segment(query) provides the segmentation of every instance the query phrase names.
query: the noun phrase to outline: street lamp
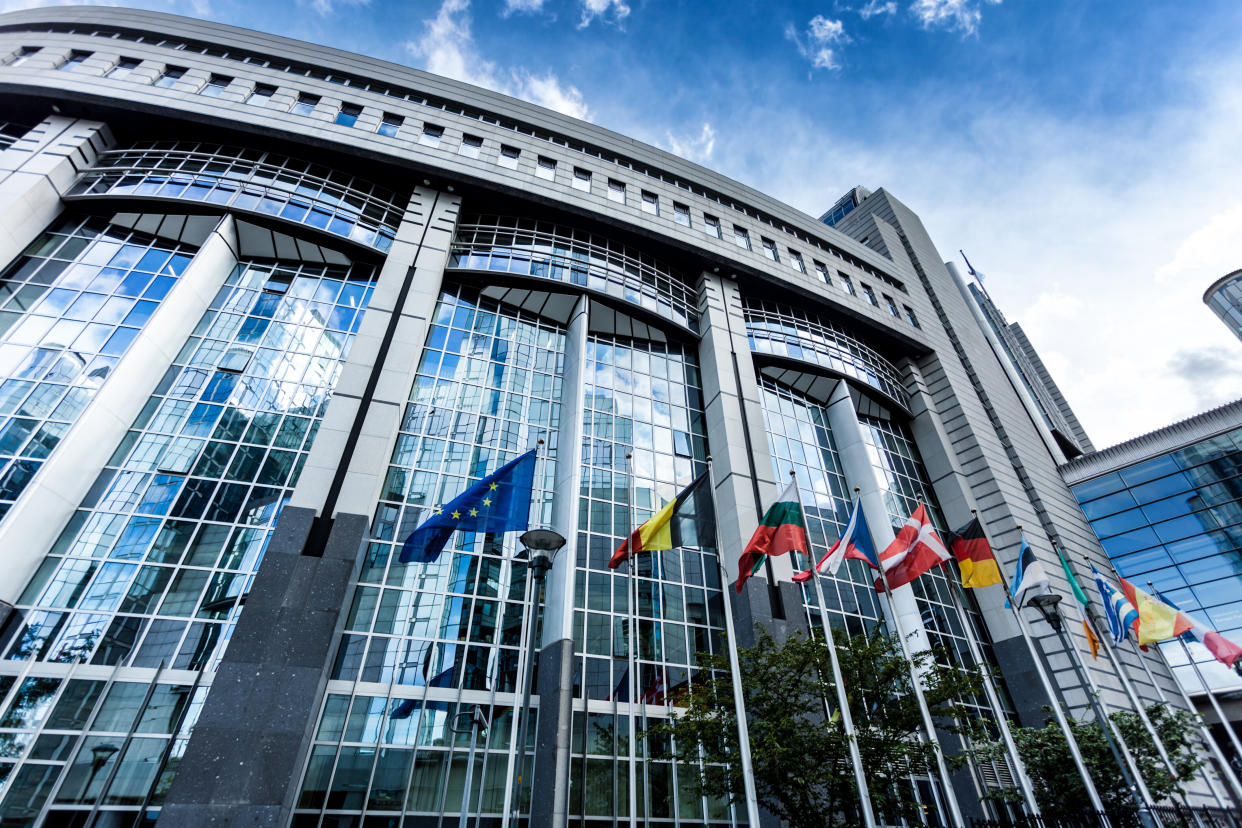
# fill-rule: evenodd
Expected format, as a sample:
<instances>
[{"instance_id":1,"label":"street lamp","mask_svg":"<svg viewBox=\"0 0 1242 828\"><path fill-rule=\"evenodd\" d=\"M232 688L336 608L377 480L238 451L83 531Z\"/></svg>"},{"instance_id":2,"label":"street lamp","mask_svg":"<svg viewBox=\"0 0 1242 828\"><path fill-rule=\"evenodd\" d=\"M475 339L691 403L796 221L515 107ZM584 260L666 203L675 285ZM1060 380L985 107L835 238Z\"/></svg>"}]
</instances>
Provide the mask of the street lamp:
<instances>
[{"instance_id":1,"label":"street lamp","mask_svg":"<svg viewBox=\"0 0 1242 828\"><path fill-rule=\"evenodd\" d=\"M544 528L529 530L519 537L519 541L529 556L529 567L535 580L535 585L531 592L531 602L527 610L528 634L528 648L523 690L523 702L519 712L521 718L518 760L511 812L516 817L520 810L530 711L530 700L532 687L534 662L536 655L536 619L547 572L551 569L555 555L566 543L565 537L553 530Z\"/></svg>"},{"instance_id":2,"label":"street lamp","mask_svg":"<svg viewBox=\"0 0 1242 828\"><path fill-rule=\"evenodd\" d=\"M121 749L115 745L107 744L101 744L91 748L92 758L90 764L90 770L86 786L85 791L88 795L98 773L109 760L114 755Z\"/></svg>"},{"instance_id":3,"label":"street lamp","mask_svg":"<svg viewBox=\"0 0 1242 828\"><path fill-rule=\"evenodd\" d=\"M1059 610L1059 605L1062 600L1062 596L1058 594L1047 593L1032 597L1029 602L1039 610L1044 619L1060 636L1063 630L1063 620Z\"/></svg>"}]
</instances>

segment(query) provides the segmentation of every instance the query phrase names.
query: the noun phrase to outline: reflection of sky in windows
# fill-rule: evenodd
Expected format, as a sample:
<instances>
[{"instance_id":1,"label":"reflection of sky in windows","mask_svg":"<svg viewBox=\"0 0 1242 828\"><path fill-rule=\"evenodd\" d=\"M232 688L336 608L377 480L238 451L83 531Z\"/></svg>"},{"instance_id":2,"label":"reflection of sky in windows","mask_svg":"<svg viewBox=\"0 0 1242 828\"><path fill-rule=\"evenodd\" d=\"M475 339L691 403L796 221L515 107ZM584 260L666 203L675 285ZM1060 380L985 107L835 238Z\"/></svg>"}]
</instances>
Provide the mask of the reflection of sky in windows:
<instances>
[{"instance_id":1,"label":"reflection of sky in windows","mask_svg":"<svg viewBox=\"0 0 1242 828\"><path fill-rule=\"evenodd\" d=\"M1242 430L1234 430L1077 484L1070 487L1118 572L1144 589L1150 579L1156 589L1186 612L1233 641L1242 642L1242 540ZM1190 642L1190 652L1212 688L1239 687L1238 676L1216 660L1199 643ZM1160 648L1184 686L1193 691L1201 687L1179 642L1163 643Z\"/></svg>"},{"instance_id":2,"label":"reflection of sky in windows","mask_svg":"<svg viewBox=\"0 0 1242 828\"><path fill-rule=\"evenodd\" d=\"M317 825L321 812L406 811L429 814L459 811L469 736L450 731L452 716L470 707L462 699L463 690L496 692L487 751L479 751L483 813L499 814L505 806L505 784L513 776L515 721L512 712L519 690L519 654L528 583L525 565L509 560L517 550L516 536L455 533L438 562L402 565L395 560L401 543L433 506L445 503L478 478L534 446L538 436L546 437L554 460L565 336L558 326L484 299L468 288L454 288L440 295L376 511L370 539L346 619L292 825ZM554 462L540 463L531 525L550 522Z\"/></svg>"},{"instance_id":3,"label":"reflection of sky in windows","mask_svg":"<svg viewBox=\"0 0 1242 828\"><path fill-rule=\"evenodd\" d=\"M106 220L70 214L37 239L0 279L0 431L0 517L8 510L98 390L193 256L194 247L174 244L108 224Z\"/></svg>"},{"instance_id":4,"label":"reflection of sky in windows","mask_svg":"<svg viewBox=\"0 0 1242 828\"><path fill-rule=\"evenodd\" d=\"M293 488L373 287L370 269L250 263L236 268L199 324L20 599L27 622L5 655L7 659L151 668L212 671L218 663L279 512ZM149 684L119 681L100 700L105 682L71 678L47 690L48 703L78 711L80 722L59 724L58 749L40 753L41 735L30 752L0 756L0 778L18 768L0 814L9 818L11 802L45 802L65 761L69 767L55 802L92 804L102 788L108 773L87 781L92 746L122 743L129 724L112 716L113 705L124 705L132 721ZM154 722L160 703L149 704L138 729L143 737L109 761L121 763L104 804L140 805L161 765L160 760L190 688L160 686L159 693L172 693L177 715ZM0 725L0 740L6 727L36 730L40 725L33 720ZM25 703L20 687L8 701L6 716ZM182 750L193 718L184 721L174 757ZM98 705L88 738L79 739L90 713ZM165 769L165 784L175 770L175 761Z\"/></svg>"},{"instance_id":5,"label":"reflection of sky in windows","mask_svg":"<svg viewBox=\"0 0 1242 828\"><path fill-rule=\"evenodd\" d=\"M570 810L574 817L611 817L628 815L629 698L635 698L635 717L667 715L665 703L697 682L697 652L720 652L724 641L723 601L716 551L693 547L642 554L635 559L638 622L634 630L638 666L633 696L629 688L629 564L608 571L607 562L620 540L704 470L707 452L698 366L692 348L593 336L588 342L585 368L584 461L579 518L579 545L574 628L576 670ZM636 744L639 813L650 799L652 819L679 819L682 824L729 819L729 809L719 801L701 798L692 786L697 769L643 760L642 741ZM627 453L632 453L634 514L631 518Z\"/></svg>"}]
</instances>

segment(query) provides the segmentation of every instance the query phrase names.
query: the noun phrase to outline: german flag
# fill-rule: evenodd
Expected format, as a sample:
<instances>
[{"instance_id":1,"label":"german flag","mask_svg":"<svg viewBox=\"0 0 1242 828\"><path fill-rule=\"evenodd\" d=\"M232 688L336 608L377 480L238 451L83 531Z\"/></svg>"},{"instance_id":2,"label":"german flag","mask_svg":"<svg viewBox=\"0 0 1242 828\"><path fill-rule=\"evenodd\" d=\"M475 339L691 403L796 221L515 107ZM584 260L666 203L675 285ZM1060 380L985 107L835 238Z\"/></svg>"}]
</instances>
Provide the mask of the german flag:
<instances>
[{"instance_id":1,"label":"german flag","mask_svg":"<svg viewBox=\"0 0 1242 828\"><path fill-rule=\"evenodd\" d=\"M609 569L614 569L633 555L646 551L658 551L675 549L685 545L709 546L714 544L714 519L706 505L697 502L700 496L706 498L708 493L701 488L707 481L706 470L695 479L673 499L666 503L652 517L635 529L629 537L621 543L608 563ZM693 537L688 537L686 521L693 523Z\"/></svg>"},{"instance_id":2,"label":"german flag","mask_svg":"<svg viewBox=\"0 0 1242 828\"><path fill-rule=\"evenodd\" d=\"M973 588L1000 584L1002 581L998 566L978 518L974 517L965 527L950 535L950 548L959 564L963 586Z\"/></svg>"}]
</instances>

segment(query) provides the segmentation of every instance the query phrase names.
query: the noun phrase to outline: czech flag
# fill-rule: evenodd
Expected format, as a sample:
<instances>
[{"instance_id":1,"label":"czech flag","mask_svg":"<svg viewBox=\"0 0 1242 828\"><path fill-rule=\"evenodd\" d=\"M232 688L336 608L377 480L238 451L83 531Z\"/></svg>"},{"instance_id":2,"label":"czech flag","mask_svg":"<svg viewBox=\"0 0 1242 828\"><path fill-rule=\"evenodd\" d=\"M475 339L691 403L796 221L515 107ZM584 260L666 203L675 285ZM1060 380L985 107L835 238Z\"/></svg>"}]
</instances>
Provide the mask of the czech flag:
<instances>
[{"instance_id":1,"label":"czech flag","mask_svg":"<svg viewBox=\"0 0 1242 828\"><path fill-rule=\"evenodd\" d=\"M879 564L864 514L859 503L855 503L848 523L842 535L815 566L793 576L793 580L799 582L809 581L814 572L836 574L845 558L862 559L874 568L878 568Z\"/></svg>"}]
</instances>

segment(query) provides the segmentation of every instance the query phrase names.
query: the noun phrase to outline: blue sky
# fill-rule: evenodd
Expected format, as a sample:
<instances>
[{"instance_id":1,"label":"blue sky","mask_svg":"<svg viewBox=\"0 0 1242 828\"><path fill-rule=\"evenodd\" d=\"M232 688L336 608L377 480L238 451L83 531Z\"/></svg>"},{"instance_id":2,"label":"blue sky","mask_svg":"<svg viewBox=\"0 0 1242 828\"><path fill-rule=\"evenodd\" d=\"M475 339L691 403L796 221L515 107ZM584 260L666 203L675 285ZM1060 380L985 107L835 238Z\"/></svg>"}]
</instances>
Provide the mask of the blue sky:
<instances>
[{"instance_id":1,"label":"blue sky","mask_svg":"<svg viewBox=\"0 0 1242 828\"><path fill-rule=\"evenodd\" d=\"M1242 395L1242 347L1199 299L1207 285L1242 262L1242 5L1235 0L1075 0L824 0L820 2L585 0L153 0L132 3L306 39L435 71L540 103L677 152L817 215L850 186L885 187L921 215L946 259L965 249L1008 318L1023 324L1098 446L1112 444ZM0 10L45 5L41 0L0 0Z\"/></svg>"}]
</instances>

